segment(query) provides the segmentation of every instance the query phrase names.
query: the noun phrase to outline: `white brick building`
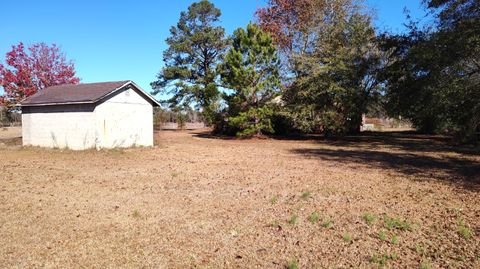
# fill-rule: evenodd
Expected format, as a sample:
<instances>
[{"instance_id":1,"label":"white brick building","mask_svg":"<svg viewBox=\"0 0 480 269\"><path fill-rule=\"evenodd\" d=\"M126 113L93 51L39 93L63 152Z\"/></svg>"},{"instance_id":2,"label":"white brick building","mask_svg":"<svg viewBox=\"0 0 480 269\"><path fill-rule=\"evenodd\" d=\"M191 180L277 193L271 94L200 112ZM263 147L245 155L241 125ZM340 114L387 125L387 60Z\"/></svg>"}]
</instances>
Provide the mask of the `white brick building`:
<instances>
[{"instance_id":1,"label":"white brick building","mask_svg":"<svg viewBox=\"0 0 480 269\"><path fill-rule=\"evenodd\" d=\"M111 82L56 86L47 88L31 96L21 103L22 113L22 138L24 146L38 146L54 148L67 148L76 150L140 146L153 146L153 107L160 105L155 99L131 81L120 81L118 82Z\"/></svg>"}]
</instances>

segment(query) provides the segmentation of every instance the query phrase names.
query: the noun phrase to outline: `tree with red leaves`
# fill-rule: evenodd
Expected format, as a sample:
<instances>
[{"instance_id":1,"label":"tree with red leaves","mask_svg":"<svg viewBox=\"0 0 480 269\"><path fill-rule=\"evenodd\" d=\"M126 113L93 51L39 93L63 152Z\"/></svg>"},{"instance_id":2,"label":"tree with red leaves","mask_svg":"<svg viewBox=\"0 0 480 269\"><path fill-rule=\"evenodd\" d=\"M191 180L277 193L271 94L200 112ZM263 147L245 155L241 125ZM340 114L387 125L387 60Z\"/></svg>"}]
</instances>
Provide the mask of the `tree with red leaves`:
<instances>
[{"instance_id":1,"label":"tree with red leaves","mask_svg":"<svg viewBox=\"0 0 480 269\"><path fill-rule=\"evenodd\" d=\"M320 1L310 0L269 0L267 7L260 8L256 11L256 15L263 30L270 33L275 40L278 46L283 50L289 51L294 49L295 41L299 39L307 40L308 32L313 28L315 12L319 10L316 8Z\"/></svg>"},{"instance_id":2,"label":"tree with red leaves","mask_svg":"<svg viewBox=\"0 0 480 269\"><path fill-rule=\"evenodd\" d=\"M20 42L17 46L12 46L12 50L6 54L6 66L0 64L0 86L4 92L0 99L0 104L2 104L9 110L15 110L15 106L25 98L47 87L62 84L76 84L81 80L75 76L75 68L72 61L67 61L64 53L60 51L59 47L54 44L50 46L44 43L40 43L34 44L28 47L28 51L25 50L24 44Z\"/></svg>"},{"instance_id":3,"label":"tree with red leaves","mask_svg":"<svg viewBox=\"0 0 480 269\"><path fill-rule=\"evenodd\" d=\"M260 25L263 31L269 32L274 39L281 53L281 59L286 76L289 77L293 74L298 77L300 67L298 66L302 58L311 56L318 48L319 42L329 35L332 28L340 28L338 22L343 20L351 10L355 9L356 2L360 2L363 0L269 0L266 6L258 9L255 14Z\"/></svg>"}]
</instances>

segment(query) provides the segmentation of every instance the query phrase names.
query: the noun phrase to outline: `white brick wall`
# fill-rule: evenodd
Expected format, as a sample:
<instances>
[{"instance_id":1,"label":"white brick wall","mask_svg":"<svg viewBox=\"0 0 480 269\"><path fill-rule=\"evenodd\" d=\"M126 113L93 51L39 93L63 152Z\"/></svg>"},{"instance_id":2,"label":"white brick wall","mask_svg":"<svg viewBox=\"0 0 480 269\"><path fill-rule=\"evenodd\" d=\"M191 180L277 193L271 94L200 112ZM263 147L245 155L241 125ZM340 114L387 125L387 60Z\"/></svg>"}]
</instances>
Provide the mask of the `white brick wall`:
<instances>
[{"instance_id":1,"label":"white brick wall","mask_svg":"<svg viewBox=\"0 0 480 269\"><path fill-rule=\"evenodd\" d=\"M31 107L22 113L22 135L23 145L40 146L54 148L68 148L76 150L80 150L95 147L95 131L93 107L84 105L83 106L73 105L65 106L49 107L45 106L41 107Z\"/></svg>"},{"instance_id":2,"label":"white brick wall","mask_svg":"<svg viewBox=\"0 0 480 269\"><path fill-rule=\"evenodd\" d=\"M56 106L24 107L22 115L22 127L23 145L28 145L55 148L67 148L75 150L80 150L92 148L106 148L140 146L153 146L153 106L133 89L127 89L115 95L96 105L72 105Z\"/></svg>"},{"instance_id":3,"label":"white brick wall","mask_svg":"<svg viewBox=\"0 0 480 269\"><path fill-rule=\"evenodd\" d=\"M138 146L153 146L153 109L151 104L133 90L129 89L109 99L97 106L95 110L96 118L96 126L97 148L108 148Z\"/></svg>"}]
</instances>

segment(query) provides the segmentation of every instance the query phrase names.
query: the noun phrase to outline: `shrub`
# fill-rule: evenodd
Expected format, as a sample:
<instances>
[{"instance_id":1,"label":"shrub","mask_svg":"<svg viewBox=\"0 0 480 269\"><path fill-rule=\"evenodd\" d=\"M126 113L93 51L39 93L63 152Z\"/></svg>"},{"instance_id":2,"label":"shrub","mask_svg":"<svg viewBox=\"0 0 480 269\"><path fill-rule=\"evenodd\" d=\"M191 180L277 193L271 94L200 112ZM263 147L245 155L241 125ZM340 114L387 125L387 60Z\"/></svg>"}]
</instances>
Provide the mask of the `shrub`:
<instances>
[{"instance_id":1,"label":"shrub","mask_svg":"<svg viewBox=\"0 0 480 269\"><path fill-rule=\"evenodd\" d=\"M283 112L280 107L280 109L274 109L274 113L271 117L271 121L274 133L274 134L279 135L292 135L299 134L302 132L294 127L294 123L291 117L289 117L287 113Z\"/></svg>"}]
</instances>

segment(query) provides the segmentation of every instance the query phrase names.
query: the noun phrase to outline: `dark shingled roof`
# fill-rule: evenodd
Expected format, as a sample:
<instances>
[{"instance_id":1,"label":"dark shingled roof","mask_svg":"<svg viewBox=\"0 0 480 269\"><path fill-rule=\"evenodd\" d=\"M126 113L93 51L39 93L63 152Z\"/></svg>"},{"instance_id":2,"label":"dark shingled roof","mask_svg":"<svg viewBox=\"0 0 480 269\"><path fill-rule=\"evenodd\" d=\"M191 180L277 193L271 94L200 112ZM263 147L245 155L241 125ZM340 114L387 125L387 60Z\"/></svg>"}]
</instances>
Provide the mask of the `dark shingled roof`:
<instances>
[{"instance_id":1,"label":"dark shingled roof","mask_svg":"<svg viewBox=\"0 0 480 269\"><path fill-rule=\"evenodd\" d=\"M24 100L21 104L23 106L39 105L58 104L87 103L94 103L126 84L128 83L132 84L149 99L158 105L156 100L136 86L133 82L126 80L127 81L104 82L97 83L73 84L66 84L49 87L38 92Z\"/></svg>"}]
</instances>

